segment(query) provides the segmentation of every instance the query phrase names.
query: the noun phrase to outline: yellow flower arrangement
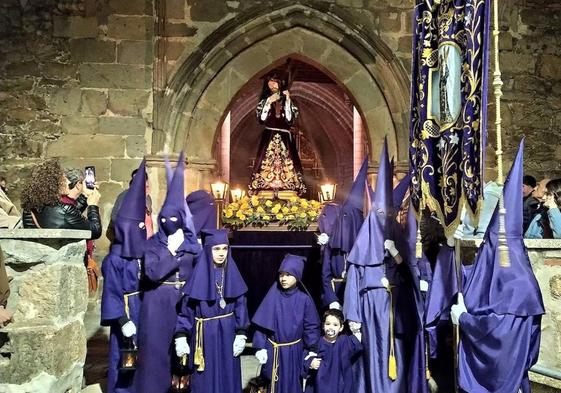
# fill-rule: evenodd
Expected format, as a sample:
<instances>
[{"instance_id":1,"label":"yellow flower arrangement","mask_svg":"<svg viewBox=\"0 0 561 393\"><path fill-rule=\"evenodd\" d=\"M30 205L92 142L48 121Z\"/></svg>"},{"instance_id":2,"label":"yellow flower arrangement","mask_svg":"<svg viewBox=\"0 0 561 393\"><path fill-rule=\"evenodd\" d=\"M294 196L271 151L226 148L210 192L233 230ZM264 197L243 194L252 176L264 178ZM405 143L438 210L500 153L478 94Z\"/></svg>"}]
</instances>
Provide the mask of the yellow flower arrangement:
<instances>
[{"instance_id":1,"label":"yellow flower arrangement","mask_svg":"<svg viewBox=\"0 0 561 393\"><path fill-rule=\"evenodd\" d=\"M303 198L293 197L288 200L275 200L267 199L255 195L250 197L246 196L237 203L232 203L225 206L222 216L224 224L235 229L250 226L260 227L269 225L272 222L277 222L282 225L286 225L288 229L297 230L305 230L311 223L316 222L321 211L322 206L320 202L313 200L307 200Z\"/></svg>"}]
</instances>

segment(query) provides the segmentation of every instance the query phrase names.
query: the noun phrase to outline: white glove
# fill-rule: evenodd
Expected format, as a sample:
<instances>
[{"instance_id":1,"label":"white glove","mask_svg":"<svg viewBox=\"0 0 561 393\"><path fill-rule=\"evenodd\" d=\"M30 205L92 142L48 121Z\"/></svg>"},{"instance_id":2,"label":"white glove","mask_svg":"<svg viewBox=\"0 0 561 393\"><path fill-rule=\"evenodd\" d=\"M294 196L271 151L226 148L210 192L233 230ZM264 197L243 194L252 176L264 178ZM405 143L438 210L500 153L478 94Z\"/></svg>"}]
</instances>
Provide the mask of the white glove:
<instances>
[{"instance_id":1,"label":"white glove","mask_svg":"<svg viewBox=\"0 0 561 393\"><path fill-rule=\"evenodd\" d=\"M177 357L182 357L182 356L190 354L190 348L186 337L177 337L179 338L175 338L175 349Z\"/></svg>"},{"instance_id":2,"label":"white glove","mask_svg":"<svg viewBox=\"0 0 561 393\"><path fill-rule=\"evenodd\" d=\"M381 279L381 283L383 287L388 288L389 288L390 284L389 285L389 281L386 277L382 277Z\"/></svg>"},{"instance_id":3,"label":"white glove","mask_svg":"<svg viewBox=\"0 0 561 393\"><path fill-rule=\"evenodd\" d=\"M452 321L453 325L458 325L460 317L462 314L467 312L467 310L464 302L462 293L458 294L457 304L453 305L452 305L450 314Z\"/></svg>"},{"instance_id":4,"label":"white glove","mask_svg":"<svg viewBox=\"0 0 561 393\"><path fill-rule=\"evenodd\" d=\"M320 245L324 245L328 243L329 241L329 237L326 233L322 233L316 238L318 238L317 243Z\"/></svg>"},{"instance_id":5,"label":"white glove","mask_svg":"<svg viewBox=\"0 0 561 393\"><path fill-rule=\"evenodd\" d=\"M340 303L336 301L333 302L329 304L329 309L343 310L342 309L342 307Z\"/></svg>"},{"instance_id":6,"label":"white glove","mask_svg":"<svg viewBox=\"0 0 561 393\"><path fill-rule=\"evenodd\" d=\"M265 349L260 349L262 350L258 350L255 354L255 356L259 363L262 365L266 363L267 363L268 357L267 350Z\"/></svg>"},{"instance_id":7,"label":"white glove","mask_svg":"<svg viewBox=\"0 0 561 393\"><path fill-rule=\"evenodd\" d=\"M236 335L235 339L233 343L233 356L236 357L240 355L243 351L244 350L247 338L245 335Z\"/></svg>"},{"instance_id":8,"label":"white glove","mask_svg":"<svg viewBox=\"0 0 561 393\"><path fill-rule=\"evenodd\" d=\"M384 248L389 252L392 257L396 257L399 253L395 246L395 242L392 240L385 240L384 243Z\"/></svg>"},{"instance_id":9,"label":"white glove","mask_svg":"<svg viewBox=\"0 0 561 393\"><path fill-rule=\"evenodd\" d=\"M305 360L308 360L310 358L316 357L319 355L316 352L310 351L305 358Z\"/></svg>"},{"instance_id":10,"label":"white glove","mask_svg":"<svg viewBox=\"0 0 561 393\"><path fill-rule=\"evenodd\" d=\"M454 247L455 245L455 240L454 236L448 236L446 242L449 247Z\"/></svg>"},{"instance_id":11,"label":"white glove","mask_svg":"<svg viewBox=\"0 0 561 393\"><path fill-rule=\"evenodd\" d=\"M131 321L128 321L128 322L124 324L121 328L121 329L123 336L128 338L134 336L132 335L136 335L137 331L135 324Z\"/></svg>"},{"instance_id":12,"label":"white glove","mask_svg":"<svg viewBox=\"0 0 561 393\"><path fill-rule=\"evenodd\" d=\"M178 229L175 233L168 236L167 243L168 241L167 247L171 254L175 255L177 250L181 245L184 241L184 234L182 229Z\"/></svg>"},{"instance_id":13,"label":"white glove","mask_svg":"<svg viewBox=\"0 0 561 393\"><path fill-rule=\"evenodd\" d=\"M420 291L425 292L427 292L429 288L429 286L428 282L424 280L420 280L419 285L420 287Z\"/></svg>"},{"instance_id":14,"label":"white glove","mask_svg":"<svg viewBox=\"0 0 561 393\"><path fill-rule=\"evenodd\" d=\"M350 330L353 334L358 333L360 333L361 328L361 324L360 322L350 321L348 322Z\"/></svg>"}]
</instances>

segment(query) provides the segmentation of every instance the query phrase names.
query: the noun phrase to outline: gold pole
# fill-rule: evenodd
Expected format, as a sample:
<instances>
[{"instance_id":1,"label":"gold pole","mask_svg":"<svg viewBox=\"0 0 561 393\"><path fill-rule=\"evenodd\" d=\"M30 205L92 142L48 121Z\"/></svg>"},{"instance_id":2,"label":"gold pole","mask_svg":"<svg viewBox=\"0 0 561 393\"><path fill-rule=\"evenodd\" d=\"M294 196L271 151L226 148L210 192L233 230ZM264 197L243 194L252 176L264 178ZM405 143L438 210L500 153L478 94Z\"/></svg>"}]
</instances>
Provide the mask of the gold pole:
<instances>
[{"instance_id":1,"label":"gold pole","mask_svg":"<svg viewBox=\"0 0 561 393\"><path fill-rule=\"evenodd\" d=\"M493 82L495 101L495 119L497 146L496 152L497 166L497 182L500 186L504 186L503 160L502 139L502 130L501 105L502 89L503 83L501 77L499 58L499 13L498 0L493 1L493 27L494 63ZM506 238L505 217L506 211L504 201L504 195L502 192L499 201L499 243L498 247L499 253L499 262L501 267L509 267L510 263Z\"/></svg>"}]
</instances>

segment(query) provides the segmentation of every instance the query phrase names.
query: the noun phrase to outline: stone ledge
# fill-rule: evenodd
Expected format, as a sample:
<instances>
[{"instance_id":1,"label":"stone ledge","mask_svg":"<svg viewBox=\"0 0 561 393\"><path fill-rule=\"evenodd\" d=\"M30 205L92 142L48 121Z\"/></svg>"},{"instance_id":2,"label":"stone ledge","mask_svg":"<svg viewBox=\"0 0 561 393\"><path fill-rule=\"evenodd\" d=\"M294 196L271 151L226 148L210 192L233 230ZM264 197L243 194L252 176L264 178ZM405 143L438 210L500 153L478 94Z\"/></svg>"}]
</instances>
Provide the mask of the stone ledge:
<instances>
[{"instance_id":1,"label":"stone ledge","mask_svg":"<svg viewBox=\"0 0 561 393\"><path fill-rule=\"evenodd\" d=\"M0 239L77 239L79 240L86 239L86 240L91 238L91 231L87 230L57 229L0 229Z\"/></svg>"}]
</instances>

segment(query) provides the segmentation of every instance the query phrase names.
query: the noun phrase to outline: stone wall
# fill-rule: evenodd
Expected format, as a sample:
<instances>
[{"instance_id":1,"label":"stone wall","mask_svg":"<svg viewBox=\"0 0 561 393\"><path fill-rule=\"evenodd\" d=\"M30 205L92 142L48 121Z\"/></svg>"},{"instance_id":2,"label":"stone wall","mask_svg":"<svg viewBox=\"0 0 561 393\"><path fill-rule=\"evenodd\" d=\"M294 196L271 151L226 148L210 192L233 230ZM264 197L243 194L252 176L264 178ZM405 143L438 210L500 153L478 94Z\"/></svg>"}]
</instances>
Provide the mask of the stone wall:
<instances>
[{"instance_id":1,"label":"stone wall","mask_svg":"<svg viewBox=\"0 0 561 393\"><path fill-rule=\"evenodd\" d=\"M88 291L87 276L83 261L86 248L85 241L78 238L89 237L89 231L47 230L1 230L0 235L0 251L4 256L10 284L11 293L7 307L14 311L13 322L0 330L0 391L7 393L33 392L38 393L76 393L81 391L83 370L86 354L86 335L83 321L88 301ZM65 245L59 248L52 247L61 245L61 240ZM65 237L75 237L69 241Z\"/></svg>"}]
</instances>

